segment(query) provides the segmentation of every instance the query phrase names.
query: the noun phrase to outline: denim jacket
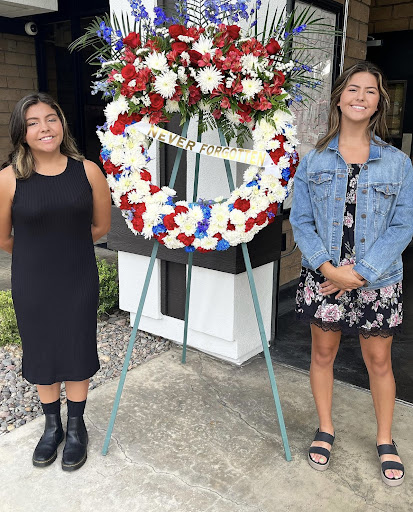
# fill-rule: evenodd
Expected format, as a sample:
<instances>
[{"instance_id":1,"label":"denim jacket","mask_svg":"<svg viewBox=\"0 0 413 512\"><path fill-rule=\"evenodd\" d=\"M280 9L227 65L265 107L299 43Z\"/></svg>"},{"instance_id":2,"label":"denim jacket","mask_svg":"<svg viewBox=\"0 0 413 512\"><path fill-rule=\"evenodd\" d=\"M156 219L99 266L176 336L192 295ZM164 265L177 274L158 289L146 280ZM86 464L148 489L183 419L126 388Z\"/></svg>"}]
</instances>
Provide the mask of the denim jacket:
<instances>
[{"instance_id":1,"label":"denim jacket","mask_svg":"<svg viewBox=\"0 0 413 512\"><path fill-rule=\"evenodd\" d=\"M407 155L390 145L382 146L371 141L368 161L361 166L356 193L357 200L355 226L355 248L356 262L354 270L367 280L366 288L374 289L394 284L403 278L402 253L410 242L413 235L413 170L411 161ZM323 152L312 150L302 159L295 176L293 202L290 218L295 240L302 253L302 266L316 271L324 262L329 261L335 266L339 265L342 239L347 181L347 166L338 149L338 134Z\"/></svg>"}]
</instances>

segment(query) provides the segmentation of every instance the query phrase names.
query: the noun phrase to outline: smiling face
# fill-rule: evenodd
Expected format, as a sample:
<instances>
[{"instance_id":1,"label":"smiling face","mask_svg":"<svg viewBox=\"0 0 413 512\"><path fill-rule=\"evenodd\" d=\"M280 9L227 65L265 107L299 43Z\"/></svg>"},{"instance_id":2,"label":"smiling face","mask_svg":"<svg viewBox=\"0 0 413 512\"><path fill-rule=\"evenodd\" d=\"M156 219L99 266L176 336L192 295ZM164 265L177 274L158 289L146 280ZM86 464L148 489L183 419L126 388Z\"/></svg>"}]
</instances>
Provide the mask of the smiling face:
<instances>
[{"instance_id":1,"label":"smiling face","mask_svg":"<svg viewBox=\"0 0 413 512\"><path fill-rule=\"evenodd\" d=\"M27 109L25 117L26 121L26 133L25 140L34 155L38 154L60 152L60 148L63 138L63 126L55 110L47 104L40 102L31 106Z\"/></svg>"},{"instance_id":2,"label":"smiling face","mask_svg":"<svg viewBox=\"0 0 413 512\"><path fill-rule=\"evenodd\" d=\"M341 94L338 104L342 113L341 122L347 122L368 125L370 119L377 110L378 104L380 99L380 95L377 80L375 76L368 72L359 72L354 74L350 77L346 86Z\"/></svg>"}]
</instances>

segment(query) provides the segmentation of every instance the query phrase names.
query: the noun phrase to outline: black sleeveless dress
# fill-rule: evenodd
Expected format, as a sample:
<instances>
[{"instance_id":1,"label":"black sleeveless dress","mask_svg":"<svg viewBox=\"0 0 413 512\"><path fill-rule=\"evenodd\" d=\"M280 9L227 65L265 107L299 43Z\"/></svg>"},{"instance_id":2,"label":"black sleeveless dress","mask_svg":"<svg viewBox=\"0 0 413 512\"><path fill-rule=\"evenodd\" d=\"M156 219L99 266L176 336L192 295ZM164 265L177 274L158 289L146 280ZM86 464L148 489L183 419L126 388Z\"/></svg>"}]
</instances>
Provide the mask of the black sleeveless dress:
<instances>
[{"instance_id":1,"label":"black sleeveless dress","mask_svg":"<svg viewBox=\"0 0 413 512\"><path fill-rule=\"evenodd\" d=\"M99 294L99 282L91 230L93 206L91 188L82 162L69 158L65 172L55 176L48 176L35 173L28 180L16 180L16 190L12 208L12 220L14 231L14 242L12 258L12 293L23 350L22 374L30 383L47 385L63 381L82 381L92 376L99 368L96 338L97 311Z\"/></svg>"}]
</instances>

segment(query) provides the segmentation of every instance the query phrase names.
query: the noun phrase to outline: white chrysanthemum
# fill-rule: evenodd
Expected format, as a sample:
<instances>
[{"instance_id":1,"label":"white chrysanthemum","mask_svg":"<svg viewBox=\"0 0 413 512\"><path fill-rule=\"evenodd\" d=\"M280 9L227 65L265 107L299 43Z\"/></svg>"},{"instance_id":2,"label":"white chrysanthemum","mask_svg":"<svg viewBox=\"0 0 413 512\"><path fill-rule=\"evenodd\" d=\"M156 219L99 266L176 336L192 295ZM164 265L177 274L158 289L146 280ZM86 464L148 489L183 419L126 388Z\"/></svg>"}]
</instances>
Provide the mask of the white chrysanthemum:
<instances>
[{"instance_id":1,"label":"white chrysanthemum","mask_svg":"<svg viewBox=\"0 0 413 512\"><path fill-rule=\"evenodd\" d=\"M119 115L123 113L128 112L129 108L127 100L124 96L120 95L118 99L111 102L106 105L104 111L107 121L109 125L113 125L118 118Z\"/></svg>"},{"instance_id":2,"label":"white chrysanthemum","mask_svg":"<svg viewBox=\"0 0 413 512\"><path fill-rule=\"evenodd\" d=\"M252 98L261 91L263 87L262 82L260 79L256 78L252 78L248 79L243 79L241 82L243 88L242 92L248 100Z\"/></svg>"},{"instance_id":3,"label":"white chrysanthemum","mask_svg":"<svg viewBox=\"0 0 413 512\"><path fill-rule=\"evenodd\" d=\"M198 105L201 111L206 112L210 112L211 110L211 105L207 102L205 100L201 100Z\"/></svg>"},{"instance_id":4,"label":"white chrysanthemum","mask_svg":"<svg viewBox=\"0 0 413 512\"><path fill-rule=\"evenodd\" d=\"M128 201L132 204L137 204L137 203L141 202L143 196L142 194L137 192L135 190L128 193Z\"/></svg>"},{"instance_id":5,"label":"white chrysanthemum","mask_svg":"<svg viewBox=\"0 0 413 512\"><path fill-rule=\"evenodd\" d=\"M191 208L190 208L187 214L189 219L193 220L195 222L199 222L203 221L204 217L203 211L202 210L200 206L195 206Z\"/></svg>"},{"instance_id":6,"label":"white chrysanthemum","mask_svg":"<svg viewBox=\"0 0 413 512\"><path fill-rule=\"evenodd\" d=\"M241 241L240 235L238 232L234 231L228 231L230 230L226 231L223 237L231 246L235 246L239 244Z\"/></svg>"},{"instance_id":7,"label":"white chrysanthemum","mask_svg":"<svg viewBox=\"0 0 413 512\"><path fill-rule=\"evenodd\" d=\"M279 159L277 166L282 170L290 167L289 159L287 157L283 156Z\"/></svg>"},{"instance_id":8,"label":"white chrysanthemum","mask_svg":"<svg viewBox=\"0 0 413 512\"><path fill-rule=\"evenodd\" d=\"M165 107L166 112L171 113L179 112L179 102L177 101L167 99Z\"/></svg>"},{"instance_id":9,"label":"white chrysanthemum","mask_svg":"<svg viewBox=\"0 0 413 512\"><path fill-rule=\"evenodd\" d=\"M216 49L214 46L213 40L203 35L201 35L197 42L192 45L192 49L202 54L203 55L207 53L209 53L212 58L215 54Z\"/></svg>"},{"instance_id":10,"label":"white chrysanthemum","mask_svg":"<svg viewBox=\"0 0 413 512\"><path fill-rule=\"evenodd\" d=\"M145 58L145 65L153 71L161 72L162 73L166 72L169 68L167 59L164 53L153 52Z\"/></svg>"},{"instance_id":11,"label":"white chrysanthemum","mask_svg":"<svg viewBox=\"0 0 413 512\"><path fill-rule=\"evenodd\" d=\"M210 66L202 69L197 72L196 76L196 80L199 85L201 89L202 93L207 94L212 92L223 80L223 75L221 71L217 70L215 66Z\"/></svg>"},{"instance_id":12,"label":"white chrysanthemum","mask_svg":"<svg viewBox=\"0 0 413 512\"><path fill-rule=\"evenodd\" d=\"M142 103L147 107L149 107L151 105L151 101L149 96L150 95L146 94L142 97Z\"/></svg>"},{"instance_id":13,"label":"white chrysanthemum","mask_svg":"<svg viewBox=\"0 0 413 512\"><path fill-rule=\"evenodd\" d=\"M241 56L241 60L242 70L244 74L251 74L251 71L256 71L258 66L259 58L251 53L249 54L243 55Z\"/></svg>"},{"instance_id":14,"label":"white chrysanthemum","mask_svg":"<svg viewBox=\"0 0 413 512\"><path fill-rule=\"evenodd\" d=\"M233 209L230 213L229 215L230 219L230 222L235 225L244 225L246 220L246 216L245 215L242 211L237 209Z\"/></svg>"},{"instance_id":15,"label":"white chrysanthemum","mask_svg":"<svg viewBox=\"0 0 413 512\"><path fill-rule=\"evenodd\" d=\"M151 223L145 223L145 224L141 232L145 239L149 239L153 237L153 233L152 228L155 226Z\"/></svg>"},{"instance_id":16,"label":"white chrysanthemum","mask_svg":"<svg viewBox=\"0 0 413 512\"><path fill-rule=\"evenodd\" d=\"M129 135L128 142L127 144L131 143L134 147L138 146L142 146L146 148L147 148L149 142L147 138L139 129L136 122L133 124L128 126L125 130L125 132Z\"/></svg>"},{"instance_id":17,"label":"white chrysanthemum","mask_svg":"<svg viewBox=\"0 0 413 512\"><path fill-rule=\"evenodd\" d=\"M166 186L163 186L162 189L165 193L167 196L171 196L172 197L176 195L176 191L173 189Z\"/></svg>"},{"instance_id":18,"label":"white chrysanthemum","mask_svg":"<svg viewBox=\"0 0 413 512\"><path fill-rule=\"evenodd\" d=\"M160 214L164 215L168 215L172 213L174 213L174 207L170 205L165 204L161 206L160 210Z\"/></svg>"},{"instance_id":19,"label":"white chrysanthemum","mask_svg":"<svg viewBox=\"0 0 413 512\"><path fill-rule=\"evenodd\" d=\"M139 147L138 146L138 150L135 150L125 151L125 162L127 162L127 165L130 166L133 171L138 171L138 172L145 166L146 162L146 160L144 156L141 152Z\"/></svg>"},{"instance_id":20,"label":"white chrysanthemum","mask_svg":"<svg viewBox=\"0 0 413 512\"><path fill-rule=\"evenodd\" d=\"M123 164L124 160L124 152L122 149L116 148L111 152L111 159L112 163L116 166L119 166Z\"/></svg>"},{"instance_id":21,"label":"white chrysanthemum","mask_svg":"<svg viewBox=\"0 0 413 512\"><path fill-rule=\"evenodd\" d=\"M215 203L221 203L224 199L224 197L223 196L219 196L214 199Z\"/></svg>"},{"instance_id":22,"label":"white chrysanthemum","mask_svg":"<svg viewBox=\"0 0 413 512\"><path fill-rule=\"evenodd\" d=\"M150 185L147 181L139 179L134 183L134 188L136 189L137 193L141 195L141 196L146 195L148 195L150 190Z\"/></svg>"},{"instance_id":23,"label":"white chrysanthemum","mask_svg":"<svg viewBox=\"0 0 413 512\"><path fill-rule=\"evenodd\" d=\"M290 126L286 126L284 130L285 130L285 135L288 140L294 145L296 145L299 143L296 137L296 127L291 125Z\"/></svg>"},{"instance_id":24,"label":"white chrysanthemum","mask_svg":"<svg viewBox=\"0 0 413 512\"><path fill-rule=\"evenodd\" d=\"M181 35L178 35L177 39L180 41L187 43L190 43L194 41L195 39L193 37Z\"/></svg>"},{"instance_id":25,"label":"white chrysanthemum","mask_svg":"<svg viewBox=\"0 0 413 512\"><path fill-rule=\"evenodd\" d=\"M276 139L268 141L266 145L266 149L271 150L275 150L279 148L280 146L280 142Z\"/></svg>"},{"instance_id":26,"label":"white chrysanthemum","mask_svg":"<svg viewBox=\"0 0 413 512\"><path fill-rule=\"evenodd\" d=\"M168 99L172 97L175 91L176 85L176 81L178 77L176 73L170 70L157 77L155 81L154 86L155 91L163 97Z\"/></svg>"},{"instance_id":27,"label":"white chrysanthemum","mask_svg":"<svg viewBox=\"0 0 413 512\"><path fill-rule=\"evenodd\" d=\"M284 142L284 144L283 146L286 152L290 153L290 154L294 152L294 146L288 142Z\"/></svg>"},{"instance_id":28,"label":"white chrysanthemum","mask_svg":"<svg viewBox=\"0 0 413 512\"><path fill-rule=\"evenodd\" d=\"M166 247L170 249L176 249L185 247L186 246L175 237L177 236L172 235L168 235L163 238L163 241Z\"/></svg>"},{"instance_id":29,"label":"white chrysanthemum","mask_svg":"<svg viewBox=\"0 0 413 512\"><path fill-rule=\"evenodd\" d=\"M218 242L218 239L214 237L210 237L209 236L202 238L200 241L200 246L204 249L209 250L213 250L215 249Z\"/></svg>"},{"instance_id":30,"label":"white chrysanthemum","mask_svg":"<svg viewBox=\"0 0 413 512\"><path fill-rule=\"evenodd\" d=\"M235 125L239 125L240 123L240 116L236 113L234 111L233 113L231 109L227 109L225 112L225 115L228 120L233 124Z\"/></svg>"},{"instance_id":31,"label":"white chrysanthemum","mask_svg":"<svg viewBox=\"0 0 413 512\"><path fill-rule=\"evenodd\" d=\"M265 144L269 140L273 139L276 134L276 130L273 125L263 119L257 123L255 129L253 133L253 137L254 141L265 141Z\"/></svg>"},{"instance_id":32,"label":"white chrysanthemum","mask_svg":"<svg viewBox=\"0 0 413 512\"><path fill-rule=\"evenodd\" d=\"M257 166L249 166L244 173L244 181L247 183L254 180L257 176L259 169Z\"/></svg>"}]
</instances>

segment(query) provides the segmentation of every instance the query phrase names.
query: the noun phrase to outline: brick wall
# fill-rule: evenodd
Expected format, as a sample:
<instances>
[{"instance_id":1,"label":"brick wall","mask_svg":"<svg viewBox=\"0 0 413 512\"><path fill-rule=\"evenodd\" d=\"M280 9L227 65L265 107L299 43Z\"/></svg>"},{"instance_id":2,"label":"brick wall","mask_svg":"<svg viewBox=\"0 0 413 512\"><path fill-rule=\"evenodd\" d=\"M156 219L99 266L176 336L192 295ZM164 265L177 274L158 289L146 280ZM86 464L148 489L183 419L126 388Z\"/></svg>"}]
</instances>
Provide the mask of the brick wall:
<instances>
[{"instance_id":1,"label":"brick wall","mask_svg":"<svg viewBox=\"0 0 413 512\"><path fill-rule=\"evenodd\" d=\"M28 36L21 36L6 34L0 34L0 67L1 71L0 80L0 164L6 159L10 149L8 130L8 126L10 114L18 100L27 94L37 90L37 79L35 49L34 39Z\"/></svg>"},{"instance_id":2,"label":"brick wall","mask_svg":"<svg viewBox=\"0 0 413 512\"><path fill-rule=\"evenodd\" d=\"M409 30L413 29L413 0L372 0L369 24L369 34Z\"/></svg>"}]
</instances>

